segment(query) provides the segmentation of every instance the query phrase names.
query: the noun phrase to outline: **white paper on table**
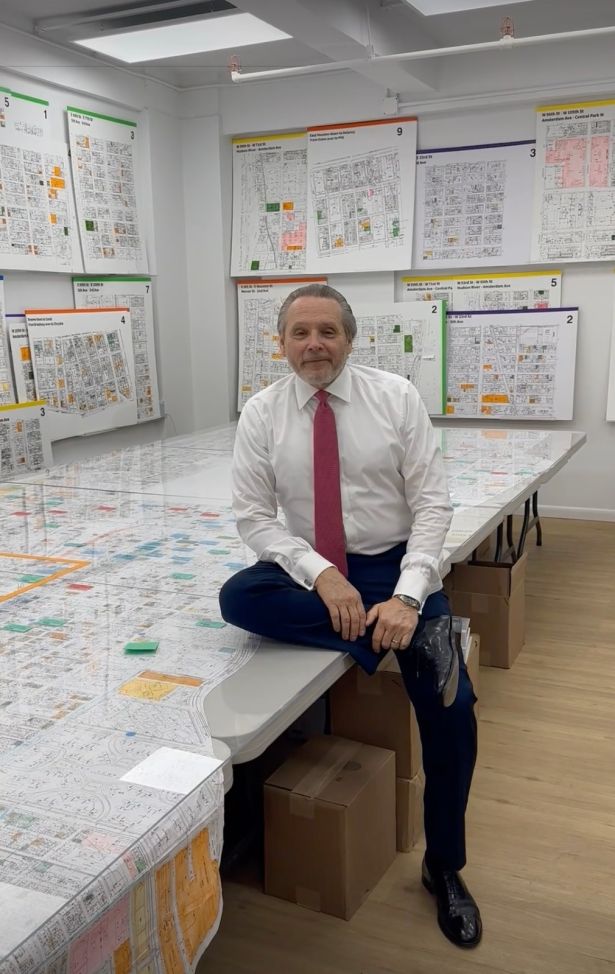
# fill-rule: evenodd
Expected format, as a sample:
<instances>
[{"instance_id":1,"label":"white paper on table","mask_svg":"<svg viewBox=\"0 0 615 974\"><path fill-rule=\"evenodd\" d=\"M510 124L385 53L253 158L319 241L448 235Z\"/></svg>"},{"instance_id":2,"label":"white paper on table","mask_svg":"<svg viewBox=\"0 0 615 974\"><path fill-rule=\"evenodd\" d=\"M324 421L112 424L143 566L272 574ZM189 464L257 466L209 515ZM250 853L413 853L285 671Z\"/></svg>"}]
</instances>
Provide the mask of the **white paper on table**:
<instances>
[{"instance_id":1,"label":"white paper on table","mask_svg":"<svg viewBox=\"0 0 615 974\"><path fill-rule=\"evenodd\" d=\"M412 267L417 269L515 264L527 263L529 259L535 148L533 140L516 142L418 151L416 159L417 170L414 247Z\"/></svg>"},{"instance_id":2,"label":"white paper on table","mask_svg":"<svg viewBox=\"0 0 615 974\"><path fill-rule=\"evenodd\" d=\"M154 752L124 775L120 780L180 794L188 794L209 777L223 762L218 758L167 747L162 747Z\"/></svg>"},{"instance_id":3,"label":"white paper on table","mask_svg":"<svg viewBox=\"0 0 615 974\"><path fill-rule=\"evenodd\" d=\"M308 130L307 270L311 273L336 273L385 270L400 270L411 266L417 131L416 118L396 117L366 122L314 127Z\"/></svg>"},{"instance_id":4,"label":"white paper on table","mask_svg":"<svg viewBox=\"0 0 615 974\"><path fill-rule=\"evenodd\" d=\"M55 914L66 902L64 898L28 888L24 888L0 881L0 956L4 957L11 952Z\"/></svg>"}]
</instances>

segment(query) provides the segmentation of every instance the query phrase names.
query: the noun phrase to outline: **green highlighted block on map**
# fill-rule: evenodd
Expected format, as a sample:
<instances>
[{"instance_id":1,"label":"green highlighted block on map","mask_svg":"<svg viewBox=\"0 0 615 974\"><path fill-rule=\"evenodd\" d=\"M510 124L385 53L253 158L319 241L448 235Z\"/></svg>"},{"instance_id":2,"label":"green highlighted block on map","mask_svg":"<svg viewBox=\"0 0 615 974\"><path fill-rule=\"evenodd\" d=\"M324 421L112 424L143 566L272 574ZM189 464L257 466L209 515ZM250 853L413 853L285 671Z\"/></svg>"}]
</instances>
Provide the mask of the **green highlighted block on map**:
<instances>
[{"instance_id":1,"label":"green highlighted block on map","mask_svg":"<svg viewBox=\"0 0 615 974\"><path fill-rule=\"evenodd\" d=\"M125 644L124 649L125 653L153 653L158 649L159 643L158 641L148 641L145 640L141 641L133 641Z\"/></svg>"}]
</instances>

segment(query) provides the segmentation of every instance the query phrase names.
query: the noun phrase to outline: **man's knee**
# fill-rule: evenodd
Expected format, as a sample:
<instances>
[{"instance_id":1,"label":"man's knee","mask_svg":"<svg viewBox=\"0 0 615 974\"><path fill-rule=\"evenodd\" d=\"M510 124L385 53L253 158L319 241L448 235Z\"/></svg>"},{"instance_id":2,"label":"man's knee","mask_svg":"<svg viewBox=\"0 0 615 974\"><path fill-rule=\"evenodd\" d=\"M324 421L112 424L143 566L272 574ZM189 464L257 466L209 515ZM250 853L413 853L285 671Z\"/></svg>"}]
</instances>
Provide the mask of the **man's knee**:
<instances>
[{"instance_id":1,"label":"man's knee","mask_svg":"<svg viewBox=\"0 0 615 974\"><path fill-rule=\"evenodd\" d=\"M229 578L223 585L219 593L219 604L222 617L227 623L235 625L241 628L246 628L243 624L245 611L246 597L246 587L244 578L245 570L242 570Z\"/></svg>"}]
</instances>

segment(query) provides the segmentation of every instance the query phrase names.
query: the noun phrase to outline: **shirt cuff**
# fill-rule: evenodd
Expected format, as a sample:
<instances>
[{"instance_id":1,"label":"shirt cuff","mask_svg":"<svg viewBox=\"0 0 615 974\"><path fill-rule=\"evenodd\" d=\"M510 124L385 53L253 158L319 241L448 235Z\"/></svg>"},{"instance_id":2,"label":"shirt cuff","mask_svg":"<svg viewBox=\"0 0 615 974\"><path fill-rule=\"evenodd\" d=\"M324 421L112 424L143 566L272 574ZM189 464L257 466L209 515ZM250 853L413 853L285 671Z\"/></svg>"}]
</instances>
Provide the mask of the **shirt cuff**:
<instances>
[{"instance_id":1,"label":"shirt cuff","mask_svg":"<svg viewBox=\"0 0 615 974\"><path fill-rule=\"evenodd\" d=\"M293 579L300 585L309 590L313 589L317 578L325 569L336 566L315 551L311 551L299 559L292 573Z\"/></svg>"},{"instance_id":2,"label":"shirt cuff","mask_svg":"<svg viewBox=\"0 0 615 974\"><path fill-rule=\"evenodd\" d=\"M428 596L431 592L431 587L423 572L416 569L406 569L401 573L393 595L403 594L417 599L421 605L421 612Z\"/></svg>"}]
</instances>

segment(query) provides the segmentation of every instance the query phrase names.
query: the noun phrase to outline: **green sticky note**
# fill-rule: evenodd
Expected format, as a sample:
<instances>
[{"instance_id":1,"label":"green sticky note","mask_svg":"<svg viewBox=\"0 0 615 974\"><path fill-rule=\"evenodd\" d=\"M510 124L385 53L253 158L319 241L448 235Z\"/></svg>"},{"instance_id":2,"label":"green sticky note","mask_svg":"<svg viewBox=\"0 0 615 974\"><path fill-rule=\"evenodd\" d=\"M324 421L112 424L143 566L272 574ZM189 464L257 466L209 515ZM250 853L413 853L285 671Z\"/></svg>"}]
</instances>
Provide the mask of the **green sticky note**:
<instances>
[{"instance_id":1,"label":"green sticky note","mask_svg":"<svg viewBox=\"0 0 615 974\"><path fill-rule=\"evenodd\" d=\"M40 581L46 577L43 575L27 574L20 577L18 581L25 583L34 583Z\"/></svg>"},{"instance_id":2,"label":"green sticky note","mask_svg":"<svg viewBox=\"0 0 615 974\"><path fill-rule=\"evenodd\" d=\"M127 643L124 647L124 651L127 653L142 653L140 652L153 653L158 649L159 643L158 641L135 641Z\"/></svg>"},{"instance_id":3,"label":"green sticky note","mask_svg":"<svg viewBox=\"0 0 615 974\"><path fill-rule=\"evenodd\" d=\"M13 632L17 632L22 633L30 631L32 627L27 625L23 625L15 623L8 623L3 626L4 630Z\"/></svg>"},{"instance_id":4,"label":"green sticky note","mask_svg":"<svg viewBox=\"0 0 615 974\"><path fill-rule=\"evenodd\" d=\"M59 628L65 626L65 620L60 619L48 618L43 618L38 621L37 625L41 625L54 628Z\"/></svg>"},{"instance_id":5,"label":"green sticky note","mask_svg":"<svg viewBox=\"0 0 615 974\"><path fill-rule=\"evenodd\" d=\"M206 628L219 629L225 627L226 623L221 621L209 620L203 619L205 620L198 620L196 624L197 626Z\"/></svg>"},{"instance_id":6,"label":"green sticky note","mask_svg":"<svg viewBox=\"0 0 615 974\"><path fill-rule=\"evenodd\" d=\"M404 353L413 353L413 335L404 335Z\"/></svg>"},{"instance_id":7,"label":"green sticky note","mask_svg":"<svg viewBox=\"0 0 615 974\"><path fill-rule=\"evenodd\" d=\"M195 576L194 574L190 573L175 572L170 576L174 579L181 580L189 580L194 578Z\"/></svg>"}]
</instances>

